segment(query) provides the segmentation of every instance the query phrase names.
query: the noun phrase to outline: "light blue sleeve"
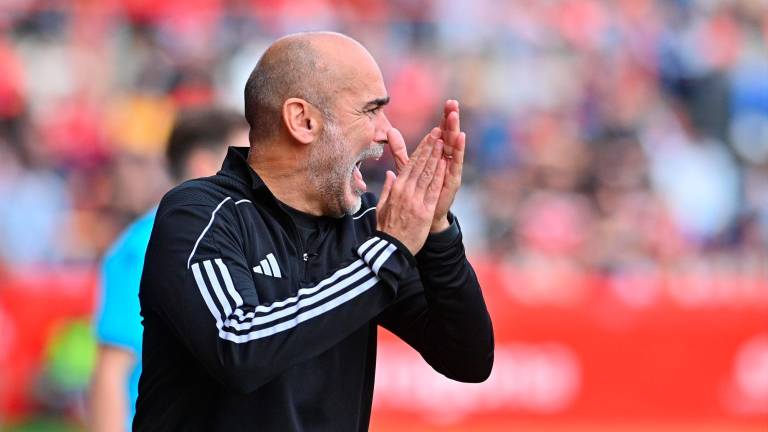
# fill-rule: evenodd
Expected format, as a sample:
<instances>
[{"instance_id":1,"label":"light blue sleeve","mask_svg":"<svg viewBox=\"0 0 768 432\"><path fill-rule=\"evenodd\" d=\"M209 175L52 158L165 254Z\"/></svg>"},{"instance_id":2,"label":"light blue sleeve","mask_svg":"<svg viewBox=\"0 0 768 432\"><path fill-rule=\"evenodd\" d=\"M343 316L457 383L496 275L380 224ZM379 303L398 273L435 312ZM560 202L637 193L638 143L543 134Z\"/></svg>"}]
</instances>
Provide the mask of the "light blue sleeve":
<instances>
[{"instance_id":1,"label":"light blue sleeve","mask_svg":"<svg viewBox=\"0 0 768 432\"><path fill-rule=\"evenodd\" d=\"M101 269L100 284L101 304L96 316L96 335L99 343L121 347L130 351L140 358L142 339L142 330L138 294L145 254L154 219L155 211L153 210L132 224L123 234L106 255Z\"/></svg>"}]
</instances>

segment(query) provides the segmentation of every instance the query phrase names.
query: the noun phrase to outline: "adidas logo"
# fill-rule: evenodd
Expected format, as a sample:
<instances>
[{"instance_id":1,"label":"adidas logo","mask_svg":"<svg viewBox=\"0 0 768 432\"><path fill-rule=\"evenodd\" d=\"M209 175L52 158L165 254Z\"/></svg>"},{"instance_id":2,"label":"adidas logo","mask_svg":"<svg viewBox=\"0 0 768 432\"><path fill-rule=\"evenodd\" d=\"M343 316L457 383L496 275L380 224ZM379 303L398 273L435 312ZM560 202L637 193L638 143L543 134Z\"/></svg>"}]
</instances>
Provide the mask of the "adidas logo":
<instances>
[{"instance_id":1,"label":"adidas logo","mask_svg":"<svg viewBox=\"0 0 768 432\"><path fill-rule=\"evenodd\" d=\"M274 255L270 253L265 257L267 258L261 260L259 265L253 267L253 271L258 274L262 274L273 277L278 278L282 277L280 269Z\"/></svg>"}]
</instances>

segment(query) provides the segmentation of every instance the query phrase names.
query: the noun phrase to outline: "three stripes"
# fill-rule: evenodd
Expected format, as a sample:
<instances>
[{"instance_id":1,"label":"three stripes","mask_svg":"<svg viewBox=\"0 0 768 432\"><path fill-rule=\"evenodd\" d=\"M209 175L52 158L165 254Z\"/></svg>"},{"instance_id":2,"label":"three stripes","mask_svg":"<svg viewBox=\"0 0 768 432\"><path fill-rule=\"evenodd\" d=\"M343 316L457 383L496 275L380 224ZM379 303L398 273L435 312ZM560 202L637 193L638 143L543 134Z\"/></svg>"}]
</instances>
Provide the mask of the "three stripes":
<instances>
[{"instance_id":1,"label":"three stripes","mask_svg":"<svg viewBox=\"0 0 768 432\"><path fill-rule=\"evenodd\" d=\"M267 305L246 306L234 284L228 269L220 258L193 263L191 268L198 288L205 303L215 320L220 338L237 343L242 343L271 336L277 333L291 329L306 321L329 311L353 299L368 290L379 282L378 271L397 248L388 241L375 236L361 245L357 251L361 258L342 268L312 287L299 289L296 295ZM282 277L274 255L270 254L258 265L266 275L268 269L276 277Z\"/></svg>"},{"instance_id":2,"label":"three stripes","mask_svg":"<svg viewBox=\"0 0 768 432\"><path fill-rule=\"evenodd\" d=\"M266 258L261 260L259 265L253 267L253 271L258 274L264 274L268 276L272 276L276 278L280 278L282 277L280 269L276 260L273 254L269 253Z\"/></svg>"}]
</instances>

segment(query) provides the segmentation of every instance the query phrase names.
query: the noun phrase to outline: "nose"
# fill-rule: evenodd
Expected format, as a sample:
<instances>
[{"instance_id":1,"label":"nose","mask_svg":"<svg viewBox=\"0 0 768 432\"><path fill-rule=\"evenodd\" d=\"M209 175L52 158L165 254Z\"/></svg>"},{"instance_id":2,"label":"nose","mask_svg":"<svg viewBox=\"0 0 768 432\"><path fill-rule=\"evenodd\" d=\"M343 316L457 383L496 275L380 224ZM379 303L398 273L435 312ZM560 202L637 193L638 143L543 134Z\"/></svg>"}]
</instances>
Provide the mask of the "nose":
<instances>
[{"instance_id":1,"label":"nose","mask_svg":"<svg viewBox=\"0 0 768 432\"><path fill-rule=\"evenodd\" d=\"M387 133L392 126L385 114L381 112L377 119L376 126L374 141L384 143L387 141Z\"/></svg>"}]
</instances>

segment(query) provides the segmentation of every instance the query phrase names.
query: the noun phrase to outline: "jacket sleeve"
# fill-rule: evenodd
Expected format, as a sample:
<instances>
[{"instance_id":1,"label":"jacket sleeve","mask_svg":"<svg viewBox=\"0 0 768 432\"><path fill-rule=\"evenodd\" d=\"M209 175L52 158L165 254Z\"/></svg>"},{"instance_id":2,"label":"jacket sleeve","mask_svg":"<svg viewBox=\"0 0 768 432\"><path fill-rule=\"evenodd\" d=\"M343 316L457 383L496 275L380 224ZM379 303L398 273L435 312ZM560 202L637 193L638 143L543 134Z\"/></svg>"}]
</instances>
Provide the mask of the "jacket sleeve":
<instances>
[{"instance_id":1,"label":"jacket sleeve","mask_svg":"<svg viewBox=\"0 0 768 432\"><path fill-rule=\"evenodd\" d=\"M292 366L322 353L376 317L396 296L402 274L414 266L413 258L388 239L375 235L363 241L353 250L340 254L338 266L313 287L294 287L291 291L294 295L266 304L260 302L260 294L271 288L256 285L244 251L247 243L235 202L221 202L214 210L210 206L182 205L159 212L148 248L142 284L142 308L151 307L171 329L199 362L225 385L243 392L251 392Z\"/></svg>"},{"instance_id":2,"label":"jacket sleeve","mask_svg":"<svg viewBox=\"0 0 768 432\"><path fill-rule=\"evenodd\" d=\"M434 369L452 379L465 382L481 382L489 377L493 363L494 345L492 325L477 278L465 255L458 221L454 218L449 229L445 232L430 236L422 249L416 256L418 269L410 279L402 283L395 302L380 315L379 323L416 349Z\"/></svg>"}]
</instances>

